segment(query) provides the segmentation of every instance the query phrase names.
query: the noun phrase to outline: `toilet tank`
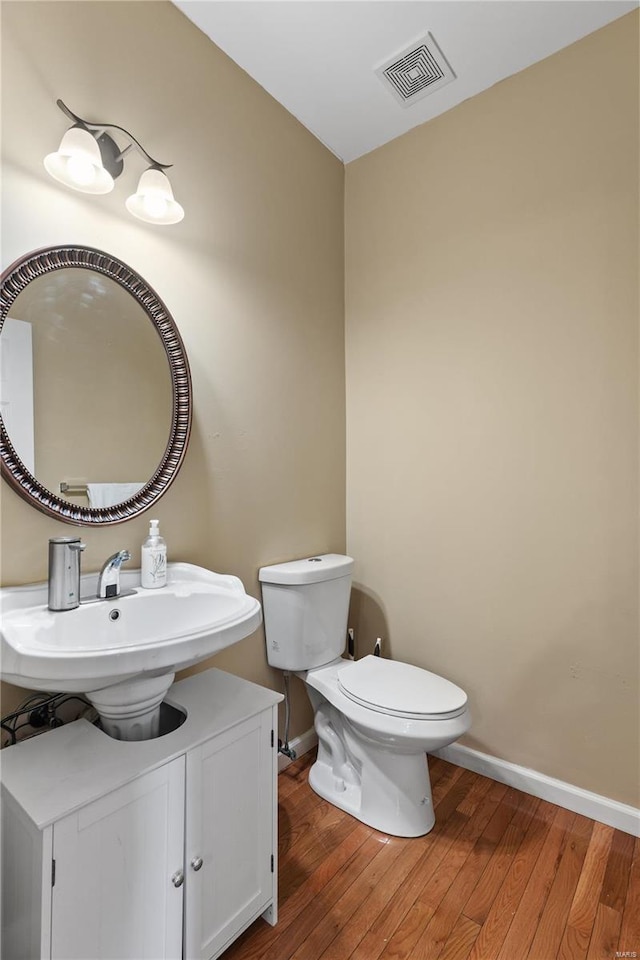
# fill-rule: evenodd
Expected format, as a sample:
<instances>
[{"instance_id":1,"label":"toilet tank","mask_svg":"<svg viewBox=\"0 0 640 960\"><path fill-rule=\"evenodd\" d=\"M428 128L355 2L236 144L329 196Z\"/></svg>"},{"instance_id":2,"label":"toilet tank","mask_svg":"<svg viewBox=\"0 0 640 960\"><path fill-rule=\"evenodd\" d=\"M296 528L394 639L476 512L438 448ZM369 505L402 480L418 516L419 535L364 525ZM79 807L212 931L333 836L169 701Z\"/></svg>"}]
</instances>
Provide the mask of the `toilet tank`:
<instances>
[{"instance_id":1,"label":"toilet tank","mask_svg":"<svg viewBox=\"0 0 640 960\"><path fill-rule=\"evenodd\" d=\"M271 666L288 671L302 671L328 663L341 656L345 647L352 574L354 561L349 557L333 553L284 563L262 567L258 573L262 588L263 608L268 662Z\"/></svg>"}]
</instances>

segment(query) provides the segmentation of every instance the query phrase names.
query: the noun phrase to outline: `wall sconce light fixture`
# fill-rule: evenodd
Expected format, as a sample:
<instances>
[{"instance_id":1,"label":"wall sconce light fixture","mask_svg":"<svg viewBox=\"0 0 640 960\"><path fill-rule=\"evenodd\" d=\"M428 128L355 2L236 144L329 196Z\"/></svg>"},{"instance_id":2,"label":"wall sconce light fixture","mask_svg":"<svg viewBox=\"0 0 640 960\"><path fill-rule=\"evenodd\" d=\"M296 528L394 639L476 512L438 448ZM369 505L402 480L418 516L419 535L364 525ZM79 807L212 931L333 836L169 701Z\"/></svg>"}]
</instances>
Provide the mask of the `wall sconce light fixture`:
<instances>
[{"instance_id":1,"label":"wall sconce light fixture","mask_svg":"<svg viewBox=\"0 0 640 960\"><path fill-rule=\"evenodd\" d=\"M126 207L132 215L146 222L156 224L175 224L183 219L184 211L181 205L175 201L169 181L165 171L172 165L162 164L153 159L129 132L114 124L88 122L74 114L61 100L57 100L57 105L73 123L64 135L57 152L47 155L44 160L44 167L54 179L78 191L93 194L105 194L113 189L115 179L122 173L125 155L135 148L144 157L149 166L140 179L136 193L126 199ZM129 140L121 150L107 130L117 131Z\"/></svg>"}]
</instances>

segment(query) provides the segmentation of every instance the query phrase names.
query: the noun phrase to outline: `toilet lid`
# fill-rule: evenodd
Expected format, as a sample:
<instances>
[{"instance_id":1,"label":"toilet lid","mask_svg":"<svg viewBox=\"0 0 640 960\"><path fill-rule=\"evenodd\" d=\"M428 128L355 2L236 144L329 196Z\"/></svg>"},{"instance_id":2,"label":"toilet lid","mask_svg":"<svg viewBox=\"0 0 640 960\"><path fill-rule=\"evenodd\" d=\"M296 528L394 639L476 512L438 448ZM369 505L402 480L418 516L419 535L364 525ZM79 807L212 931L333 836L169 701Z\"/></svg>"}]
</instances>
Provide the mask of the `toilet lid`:
<instances>
[{"instance_id":1,"label":"toilet lid","mask_svg":"<svg viewBox=\"0 0 640 960\"><path fill-rule=\"evenodd\" d=\"M347 697L366 707L383 713L413 719L434 719L441 720L455 717L463 713L467 703L467 696L463 690L448 680L420 668L404 663L370 655L338 670L338 683L341 690Z\"/></svg>"}]
</instances>

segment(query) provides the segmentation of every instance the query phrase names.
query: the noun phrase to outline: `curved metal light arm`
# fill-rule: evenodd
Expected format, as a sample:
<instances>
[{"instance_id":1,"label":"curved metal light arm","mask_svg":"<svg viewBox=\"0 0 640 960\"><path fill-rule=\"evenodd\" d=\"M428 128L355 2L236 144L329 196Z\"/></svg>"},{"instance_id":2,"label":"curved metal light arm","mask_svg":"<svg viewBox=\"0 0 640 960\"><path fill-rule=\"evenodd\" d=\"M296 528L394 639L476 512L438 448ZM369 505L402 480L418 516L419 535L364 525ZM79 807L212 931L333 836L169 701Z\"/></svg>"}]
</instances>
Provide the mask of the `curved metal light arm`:
<instances>
[{"instance_id":1,"label":"curved metal light arm","mask_svg":"<svg viewBox=\"0 0 640 960\"><path fill-rule=\"evenodd\" d=\"M119 160L126 155L134 145L153 167L162 170L169 169L173 164L163 164L152 158L137 140L126 130L118 125L106 123L96 123L87 121L75 114L64 103L60 98L56 102L61 111L72 121L80 124L93 133L101 133L107 130L116 130L125 135L131 142L119 153L118 157L113 159Z\"/></svg>"}]
</instances>

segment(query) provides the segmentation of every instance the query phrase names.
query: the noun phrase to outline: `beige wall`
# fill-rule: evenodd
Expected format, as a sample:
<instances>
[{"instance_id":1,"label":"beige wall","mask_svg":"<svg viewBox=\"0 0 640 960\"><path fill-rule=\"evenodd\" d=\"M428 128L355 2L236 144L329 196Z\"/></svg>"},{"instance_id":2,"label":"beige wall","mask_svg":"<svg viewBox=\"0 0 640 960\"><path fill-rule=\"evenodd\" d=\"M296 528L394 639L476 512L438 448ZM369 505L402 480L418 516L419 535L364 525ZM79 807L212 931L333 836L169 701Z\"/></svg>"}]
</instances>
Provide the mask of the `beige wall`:
<instances>
[{"instance_id":1,"label":"beige wall","mask_svg":"<svg viewBox=\"0 0 640 960\"><path fill-rule=\"evenodd\" d=\"M83 529L85 570L95 570L114 549L130 547L136 564L150 515L159 517L171 559L194 562L242 577L248 591L258 597L257 569L263 564L345 547L344 483L343 166L318 141L234 64L168 2L2 3L3 267L29 250L56 243L78 243L105 249L142 274L171 310L185 343L193 377L194 423L188 452L178 479L150 514L106 529ZM58 96L82 117L113 122L130 130L159 161L173 163L172 186L187 215L181 225L155 228L132 219L123 206L145 166L132 156L112 195L88 198L56 184L43 172L42 157L57 148L66 119L54 104ZM2 583L17 584L46 578L48 537L68 534L71 528L37 513L2 483ZM215 665L278 689L282 679L267 668L261 631L215 658ZM311 726L311 714L299 684L295 689L292 735ZM2 708L8 710L24 691L6 690Z\"/></svg>"},{"instance_id":2,"label":"beige wall","mask_svg":"<svg viewBox=\"0 0 640 960\"><path fill-rule=\"evenodd\" d=\"M450 677L468 690L475 722L465 744L627 803L638 805L638 655L638 16L634 13L346 167L346 255L348 551L357 559L353 615L361 654L370 650L377 634L385 636L388 653Z\"/></svg>"}]
</instances>

